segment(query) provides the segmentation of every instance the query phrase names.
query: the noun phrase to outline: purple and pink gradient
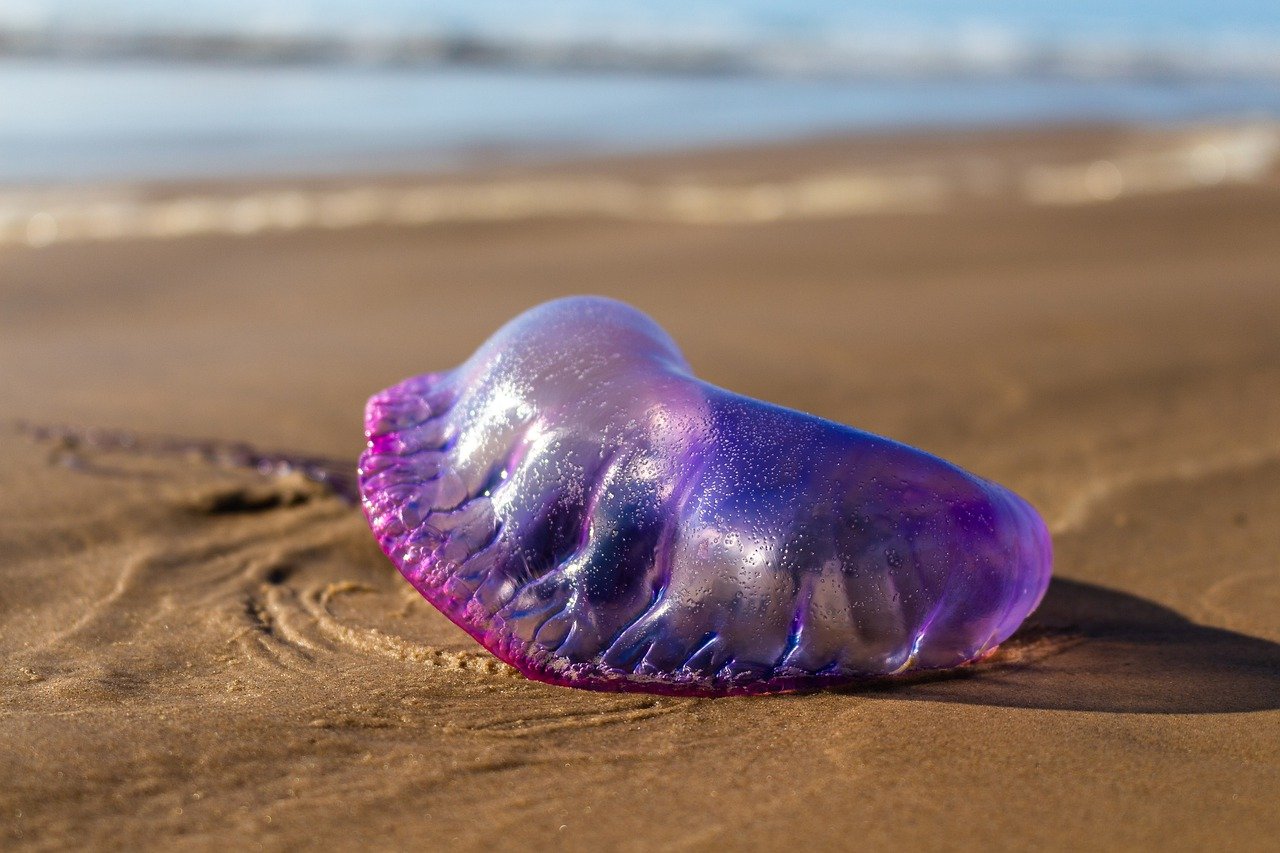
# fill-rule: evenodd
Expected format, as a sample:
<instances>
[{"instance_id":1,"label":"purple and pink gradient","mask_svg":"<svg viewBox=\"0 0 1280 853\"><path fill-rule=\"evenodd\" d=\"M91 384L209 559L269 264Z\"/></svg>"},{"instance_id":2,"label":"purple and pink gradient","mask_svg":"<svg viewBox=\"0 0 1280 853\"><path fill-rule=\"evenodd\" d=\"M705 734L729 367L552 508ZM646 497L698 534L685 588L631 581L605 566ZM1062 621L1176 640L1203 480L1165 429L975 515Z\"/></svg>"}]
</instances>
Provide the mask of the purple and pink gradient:
<instances>
[{"instance_id":1,"label":"purple and pink gradient","mask_svg":"<svg viewBox=\"0 0 1280 853\"><path fill-rule=\"evenodd\" d=\"M380 546L421 594L490 651L533 679L582 688L692 695L780 692L957 666L983 657L1014 632L1043 597L1051 572L1051 543L1043 520L1022 498L932 455L852 428L724 391L695 378L673 341L646 315L613 300L578 296L541 305L508 323L458 369L409 379L370 399L359 476L364 509Z\"/></svg>"}]
</instances>

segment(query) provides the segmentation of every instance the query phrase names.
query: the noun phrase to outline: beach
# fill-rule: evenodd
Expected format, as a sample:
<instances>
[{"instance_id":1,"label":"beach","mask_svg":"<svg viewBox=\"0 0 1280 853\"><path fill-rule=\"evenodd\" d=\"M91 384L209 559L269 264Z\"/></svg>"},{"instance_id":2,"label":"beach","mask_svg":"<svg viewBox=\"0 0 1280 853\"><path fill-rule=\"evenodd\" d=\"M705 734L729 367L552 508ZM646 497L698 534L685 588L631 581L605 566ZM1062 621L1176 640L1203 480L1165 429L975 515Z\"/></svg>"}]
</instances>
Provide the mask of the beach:
<instances>
[{"instance_id":1,"label":"beach","mask_svg":"<svg viewBox=\"0 0 1280 853\"><path fill-rule=\"evenodd\" d=\"M7 848L212 848L709 849L826 848L1269 849L1280 831L1280 165L1273 126L1065 126L1039 129L896 133L363 180L185 182L0 193L0 574L0 836ZM419 598L378 550L358 508L303 476L266 476L194 451L134 452L84 433L40 438L30 424L181 436L355 462L365 399L406 376L456 366L508 318L547 299L583 292L620 298L650 314L673 335L699 376L719 386L908 442L1012 488L1039 508L1054 536L1055 578L1038 613L992 658L958 673L805 695L696 699L576 691L525 681Z\"/></svg>"}]
</instances>

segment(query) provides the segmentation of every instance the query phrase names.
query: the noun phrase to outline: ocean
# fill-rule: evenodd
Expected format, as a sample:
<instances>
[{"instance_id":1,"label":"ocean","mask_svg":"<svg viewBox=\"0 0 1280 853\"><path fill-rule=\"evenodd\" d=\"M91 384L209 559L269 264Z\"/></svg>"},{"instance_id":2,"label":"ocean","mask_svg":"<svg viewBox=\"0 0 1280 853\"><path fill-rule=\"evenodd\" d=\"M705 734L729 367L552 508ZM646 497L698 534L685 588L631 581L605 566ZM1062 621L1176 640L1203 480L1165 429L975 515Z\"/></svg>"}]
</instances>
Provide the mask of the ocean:
<instances>
[{"instance_id":1,"label":"ocean","mask_svg":"<svg viewBox=\"0 0 1280 853\"><path fill-rule=\"evenodd\" d=\"M319 0L278 3L135 0L8 0L0 10L0 183L9 185L122 180L451 170L497 160L630 152L882 130L1079 122L1173 123L1280 118L1280 15L1273 2L1063 2L967 0L859 3L671 2L435 2Z\"/></svg>"}]
</instances>

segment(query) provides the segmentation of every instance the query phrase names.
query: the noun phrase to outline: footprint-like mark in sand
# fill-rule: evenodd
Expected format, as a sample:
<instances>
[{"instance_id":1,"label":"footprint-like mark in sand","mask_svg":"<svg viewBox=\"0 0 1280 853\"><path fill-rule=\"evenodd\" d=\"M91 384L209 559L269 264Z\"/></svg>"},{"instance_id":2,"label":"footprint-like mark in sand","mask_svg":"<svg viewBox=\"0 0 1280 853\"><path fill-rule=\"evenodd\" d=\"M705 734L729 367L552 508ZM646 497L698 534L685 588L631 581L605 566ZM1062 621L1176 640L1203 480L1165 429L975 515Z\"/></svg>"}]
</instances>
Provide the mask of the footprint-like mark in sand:
<instances>
[{"instance_id":1,"label":"footprint-like mark in sand","mask_svg":"<svg viewBox=\"0 0 1280 853\"><path fill-rule=\"evenodd\" d=\"M334 615L330 605L336 597L347 595L380 593L374 586L351 581L312 585L299 594L298 602L324 636L335 644L360 652L439 669L479 673L490 676L517 677L516 671L485 651L449 651L413 641L372 627L358 626L343 621Z\"/></svg>"},{"instance_id":2,"label":"footprint-like mark in sand","mask_svg":"<svg viewBox=\"0 0 1280 853\"><path fill-rule=\"evenodd\" d=\"M182 598L188 607L212 606L223 596L226 583L234 581L255 563L254 552L264 549L275 550L279 542L308 531L332 519L332 513L320 508L301 512L283 524L277 522L240 531L234 536L198 537L192 542L177 543L159 538L147 544L142 552L126 554L121 561L115 584L104 596L87 604L82 615L67 628L52 635L45 646L52 646L90 632L99 643L124 640L141 624L153 621L163 610L172 609L175 598ZM131 612L135 618L120 618L123 611ZM108 555L98 560L108 564L114 561Z\"/></svg>"}]
</instances>

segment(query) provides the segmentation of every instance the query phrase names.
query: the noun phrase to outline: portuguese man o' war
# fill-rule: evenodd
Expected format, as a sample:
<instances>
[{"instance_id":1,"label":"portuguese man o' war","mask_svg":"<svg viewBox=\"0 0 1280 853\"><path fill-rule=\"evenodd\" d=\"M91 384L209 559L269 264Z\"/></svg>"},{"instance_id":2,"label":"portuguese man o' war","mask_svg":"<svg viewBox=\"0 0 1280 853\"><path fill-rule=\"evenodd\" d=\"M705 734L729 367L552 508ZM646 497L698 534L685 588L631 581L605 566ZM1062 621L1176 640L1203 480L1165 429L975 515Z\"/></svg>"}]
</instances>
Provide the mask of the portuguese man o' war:
<instances>
[{"instance_id":1,"label":"portuguese man o' war","mask_svg":"<svg viewBox=\"0 0 1280 853\"><path fill-rule=\"evenodd\" d=\"M1052 544L1040 515L1020 497L923 451L820 418L734 394L697 379L670 337L647 316L613 299L575 297L543 304L510 321L456 370L413 377L372 397L366 411L367 446L358 469L363 508L381 548L423 596L493 653L532 679L582 688L692 695L781 692L958 666L988 656L1036 608L1049 582Z\"/></svg>"}]
</instances>

